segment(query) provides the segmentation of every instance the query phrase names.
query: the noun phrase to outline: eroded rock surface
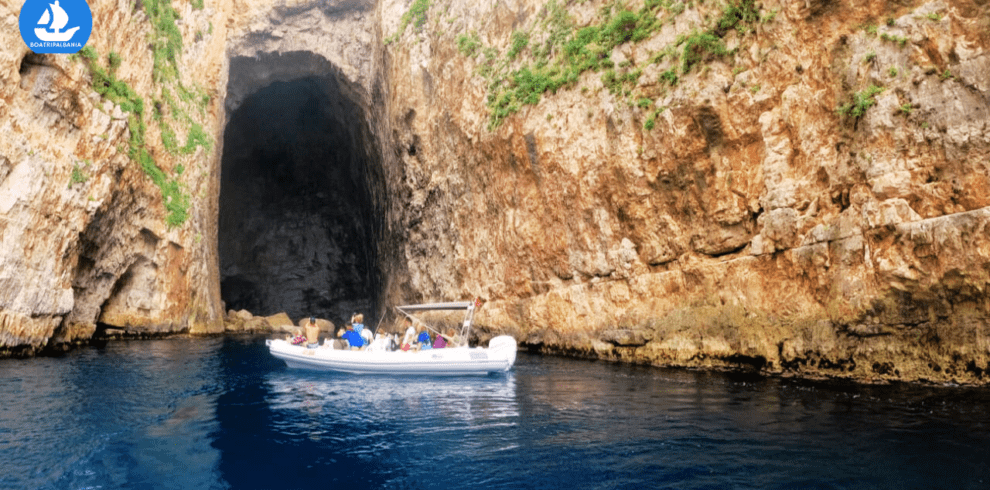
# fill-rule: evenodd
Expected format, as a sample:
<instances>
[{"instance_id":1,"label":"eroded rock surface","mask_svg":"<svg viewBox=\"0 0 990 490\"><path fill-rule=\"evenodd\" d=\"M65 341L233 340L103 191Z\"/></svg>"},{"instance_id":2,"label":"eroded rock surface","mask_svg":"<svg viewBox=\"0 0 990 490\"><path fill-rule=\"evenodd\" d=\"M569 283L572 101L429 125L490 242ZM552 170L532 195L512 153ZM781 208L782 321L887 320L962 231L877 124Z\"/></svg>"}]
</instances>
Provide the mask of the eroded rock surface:
<instances>
[{"instance_id":1,"label":"eroded rock surface","mask_svg":"<svg viewBox=\"0 0 990 490\"><path fill-rule=\"evenodd\" d=\"M552 36L552 9L542 3L522 1L481 5L454 2L447 8L430 8L422 30L406 29L389 51L392 86L392 111L402 147L415 144L416 152L402 155L413 197L408 212L428 219L411 219L407 248L412 288L433 297L478 295L488 301L478 320L494 330L505 329L539 350L664 365L734 367L869 380L898 379L985 383L988 379L987 293L990 247L986 231L990 166L987 7L974 2L937 2L900 6L879 2L764 2L751 29L730 31L722 38L732 53L704 60L685 73L680 58L656 56L720 16L721 4L663 11L664 25L646 41L622 43L610 53L617 73L642 72L618 94L606 74L590 71L532 105L524 104L491 131L486 84L514 44L514 33L528 33L528 43L509 70L525 65L527 54ZM577 27L601 24L601 2L568 4L567 10ZM881 89L861 116L840 115L835 108L854 101L872 85ZM382 2L384 33L400 31L403 2Z\"/></svg>"},{"instance_id":2,"label":"eroded rock surface","mask_svg":"<svg viewBox=\"0 0 990 490\"><path fill-rule=\"evenodd\" d=\"M878 380L986 383L990 378L990 331L988 327L990 267L990 9L978 1L890 2L733 2L748 9L736 27L717 27L726 5L627 1L630 13L652 4L659 22L647 35L596 55L612 64L578 73L570 82L528 100L499 105L498 73L505 89L536 82L540 56L557 63L565 49L553 41L606 21L607 2L341 0L207 2L203 11L176 2L183 39L181 78L211 96L204 109L187 111L215 138L212 150L174 158L162 146L159 123L147 116L149 149L191 196L190 219L180 228L166 226L160 193L120 147L131 137L127 114L92 91L86 65L59 57L28 56L8 11L0 61L0 125L10 137L0 142L0 345L15 349L88 337L100 323L147 330L214 331L222 320L220 276L258 284L273 270L254 267L271 257L284 272L262 295L314 309L297 276L317 278L315 292L341 289L322 312L336 321L357 307L377 311L394 302L482 298L486 303L477 317L482 339L506 331L537 350L660 365L746 367L768 372ZM291 147L295 172L323 168L361 192L338 195L361 205L346 209L327 193L304 213L279 211L274 221L245 205L244 236L216 238L221 144L240 110L258 93L303 79L328 88L313 111L328 114L326 136ZM120 75L151 103L162 96L146 42L148 21L122 3L93 9L97 23L118 26L115 37L94 29L94 46L124 54ZM714 32L726 48L685 63L687 39L699 32ZM241 134L221 152L241 162L250 141ZM272 252L275 241L320 230L325 235ZM355 236L367 242L362 251L338 244ZM287 309L269 303L254 313L268 315ZM80 168L89 178L70 184Z\"/></svg>"},{"instance_id":3,"label":"eroded rock surface","mask_svg":"<svg viewBox=\"0 0 990 490\"><path fill-rule=\"evenodd\" d=\"M95 28L89 42L92 57L33 54L19 36L16 2L0 6L0 131L0 161L4 161L0 191L0 351L23 353L91 338L99 325L121 327L135 334L182 331L207 333L222 331L215 242L218 145L204 137L185 151L163 145L161 131L169 125L173 138L182 141L191 133L219 133L223 95L211 90L224 76L223 12L214 8L195 10L188 4L175 6L182 20L175 27L184 40L178 77L167 85L174 90L178 82L188 89L187 100L175 101L175 112L162 108L163 96L155 77L167 77L165 65L156 66L146 41L155 37L146 12L125 1L92 4ZM158 186L135 160L140 155L160 177ZM93 90L94 83L121 96L112 101ZM92 65L111 75L95 83ZM166 204L176 204L177 214L171 215ZM124 82L128 90L111 84L111 80ZM167 224L170 217L182 227Z\"/></svg>"}]
</instances>

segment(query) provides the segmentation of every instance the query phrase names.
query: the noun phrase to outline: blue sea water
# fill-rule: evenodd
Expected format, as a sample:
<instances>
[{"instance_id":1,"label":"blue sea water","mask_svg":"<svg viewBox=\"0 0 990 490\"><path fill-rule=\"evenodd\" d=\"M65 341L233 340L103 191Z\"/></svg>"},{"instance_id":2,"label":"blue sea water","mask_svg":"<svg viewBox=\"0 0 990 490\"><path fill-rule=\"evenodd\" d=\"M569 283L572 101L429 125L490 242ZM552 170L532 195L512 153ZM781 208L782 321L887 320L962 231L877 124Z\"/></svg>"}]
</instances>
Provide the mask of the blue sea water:
<instances>
[{"instance_id":1,"label":"blue sea water","mask_svg":"<svg viewBox=\"0 0 990 490\"><path fill-rule=\"evenodd\" d=\"M512 372L489 377L444 379L341 375L291 370L268 355L261 336L112 342L103 347L82 348L59 357L0 360L0 488L55 489L361 488L772 489L990 489L990 392L982 388L864 387L693 371L650 368L521 354Z\"/></svg>"}]
</instances>

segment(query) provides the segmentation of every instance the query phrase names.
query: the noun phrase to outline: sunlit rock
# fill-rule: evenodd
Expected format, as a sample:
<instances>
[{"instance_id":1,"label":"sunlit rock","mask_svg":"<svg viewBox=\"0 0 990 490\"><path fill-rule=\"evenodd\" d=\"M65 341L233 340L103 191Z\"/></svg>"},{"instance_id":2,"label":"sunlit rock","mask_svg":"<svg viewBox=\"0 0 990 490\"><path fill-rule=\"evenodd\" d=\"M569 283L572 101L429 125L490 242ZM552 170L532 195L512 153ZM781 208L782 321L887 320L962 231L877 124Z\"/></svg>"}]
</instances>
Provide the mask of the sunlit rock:
<instances>
[{"instance_id":1,"label":"sunlit rock","mask_svg":"<svg viewBox=\"0 0 990 490\"><path fill-rule=\"evenodd\" d=\"M19 39L13 7L0 7L0 131L0 348L14 355L87 339L108 328L139 335L267 328L265 315L317 316L339 324L358 311L373 319L398 302L482 299L476 341L507 331L533 350L641 363L747 369L881 381L894 379L986 383L990 353L986 292L990 282L990 172L990 50L986 7L959 0L904 6L813 1L760 4L739 28L715 27L724 5L710 2L663 7L653 32L595 54L612 64L576 73L568 83L514 101L510 93L543 67L562 62L563 45L579 28L602 24L603 2L467 2L220 0L200 9L176 1L182 45L174 76L157 64L147 41L157 35L142 6L94 5L93 46L99 66L108 71L111 50L122 60L114 75L143 99L142 130L131 100L112 100L95 92L87 58L32 55ZM716 33L732 51L705 53L685 64L689 36ZM163 175L156 184L140 157L144 149ZM259 317L223 314L223 302Z\"/></svg>"}]
</instances>

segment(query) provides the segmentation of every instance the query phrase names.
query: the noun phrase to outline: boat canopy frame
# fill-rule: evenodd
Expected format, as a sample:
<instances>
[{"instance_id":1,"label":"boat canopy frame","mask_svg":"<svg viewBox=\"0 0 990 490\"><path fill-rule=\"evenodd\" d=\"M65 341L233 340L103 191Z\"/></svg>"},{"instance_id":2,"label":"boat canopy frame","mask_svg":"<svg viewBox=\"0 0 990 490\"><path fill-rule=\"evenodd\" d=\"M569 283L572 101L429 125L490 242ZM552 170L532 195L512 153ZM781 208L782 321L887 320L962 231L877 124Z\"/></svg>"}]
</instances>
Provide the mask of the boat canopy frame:
<instances>
[{"instance_id":1,"label":"boat canopy frame","mask_svg":"<svg viewBox=\"0 0 990 490\"><path fill-rule=\"evenodd\" d=\"M460 328L459 338L464 346L468 346L469 336L475 312L482 304L480 299L472 301L417 304L396 306L397 310L414 323L418 322L437 334L446 337L444 334L426 322L412 314L411 312L438 311L451 311L466 310L465 317Z\"/></svg>"}]
</instances>

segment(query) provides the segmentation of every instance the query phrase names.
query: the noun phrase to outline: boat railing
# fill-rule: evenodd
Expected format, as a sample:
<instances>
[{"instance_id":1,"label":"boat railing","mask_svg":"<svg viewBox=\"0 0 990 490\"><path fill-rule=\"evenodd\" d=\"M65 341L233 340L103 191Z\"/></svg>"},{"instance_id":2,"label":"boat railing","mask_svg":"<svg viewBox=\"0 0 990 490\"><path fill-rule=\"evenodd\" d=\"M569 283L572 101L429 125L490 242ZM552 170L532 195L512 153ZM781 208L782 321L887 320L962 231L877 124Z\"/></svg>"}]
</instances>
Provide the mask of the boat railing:
<instances>
[{"instance_id":1,"label":"boat railing","mask_svg":"<svg viewBox=\"0 0 990 490\"><path fill-rule=\"evenodd\" d=\"M482 305L480 298L473 301L440 303L433 303L397 306L396 309L412 321L424 325L427 329L436 334L446 336L440 331L421 319L415 316L412 312L436 311L450 311L465 310L465 316L461 326L459 337L465 346L467 345L475 311Z\"/></svg>"}]
</instances>

